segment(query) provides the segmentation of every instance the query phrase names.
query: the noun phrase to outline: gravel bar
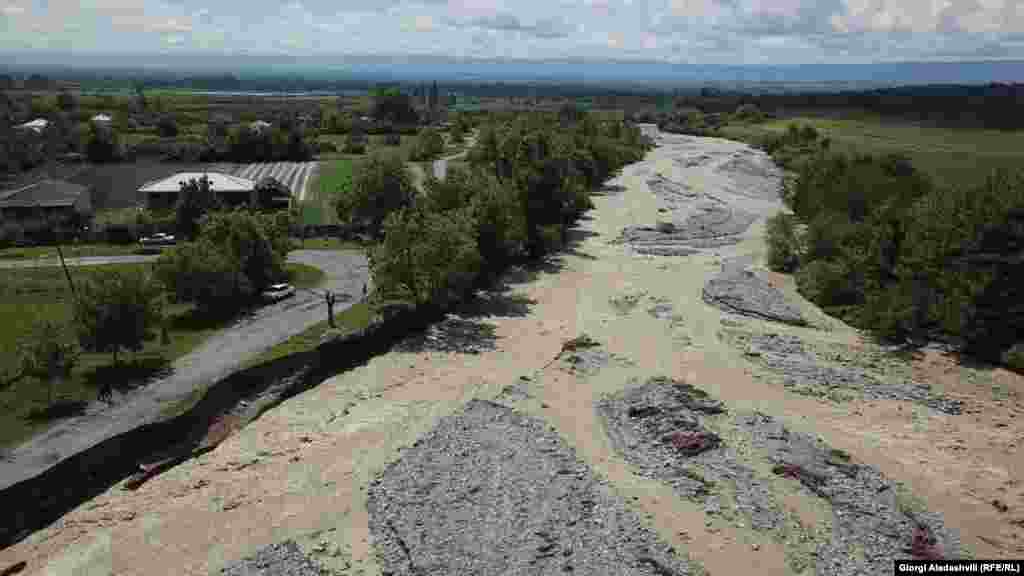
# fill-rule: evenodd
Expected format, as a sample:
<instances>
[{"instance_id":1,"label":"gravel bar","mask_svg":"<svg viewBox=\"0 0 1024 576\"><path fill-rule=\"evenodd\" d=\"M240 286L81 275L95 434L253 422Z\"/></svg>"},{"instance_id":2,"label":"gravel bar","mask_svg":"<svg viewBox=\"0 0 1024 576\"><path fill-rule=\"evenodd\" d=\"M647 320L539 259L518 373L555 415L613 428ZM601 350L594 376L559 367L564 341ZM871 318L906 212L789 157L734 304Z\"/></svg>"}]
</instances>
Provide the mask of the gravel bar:
<instances>
[{"instance_id":1,"label":"gravel bar","mask_svg":"<svg viewBox=\"0 0 1024 576\"><path fill-rule=\"evenodd\" d=\"M729 415L722 404L690 385L660 376L599 401L597 409L616 450L643 474L669 484L682 497L705 504L705 513L770 535L786 547L787 560L794 573L847 576L890 573L893 559L956 557L961 553L958 536L944 527L941 517L923 510L913 499L878 471L808 435L793 432L769 416L757 412ZM783 494L794 492L831 512L831 525L805 526L780 504Z\"/></svg>"},{"instance_id":2,"label":"gravel bar","mask_svg":"<svg viewBox=\"0 0 1024 576\"><path fill-rule=\"evenodd\" d=\"M799 326L808 326L807 321L796 306L786 300L782 293L766 281L749 270L727 270L706 282L702 295L704 301L724 311Z\"/></svg>"},{"instance_id":3,"label":"gravel bar","mask_svg":"<svg viewBox=\"0 0 1024 576\"><path fill-rule=\"evenodd\" d=\"M408 449L370 485L368 497L370 528L383 574L398 575L456 574L507 575L583 574L590 575L681 575L704 572L658 539L618 497L584 465L553 429L536 419L490 401L473 400L456 415L442 420L432 432Z\"/></svg>"},{"instance_id":4,"label":"gravel bar","mask_svg":"<svg viewBox=\"0 0 1024 576\"><path fill-rule=\"evenodd\" d=\"M327 576L328 572L319 566L307 556L293 540L285 541L262 548L251 556L228 565L218 573L222 576Z\"/></svg>"}]
</instances>

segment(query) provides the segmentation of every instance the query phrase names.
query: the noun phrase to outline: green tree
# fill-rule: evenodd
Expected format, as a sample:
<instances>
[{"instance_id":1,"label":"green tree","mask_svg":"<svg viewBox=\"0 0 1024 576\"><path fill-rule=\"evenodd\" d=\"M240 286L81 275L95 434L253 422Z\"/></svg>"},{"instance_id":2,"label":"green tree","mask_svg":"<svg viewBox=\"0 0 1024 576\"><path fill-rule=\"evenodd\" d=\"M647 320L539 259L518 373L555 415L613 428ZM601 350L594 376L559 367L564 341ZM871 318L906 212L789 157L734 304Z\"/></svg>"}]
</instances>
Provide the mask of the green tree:
<instances>
[{"instance_id":1,"label":"green tree","mask_svg":"<svg viewBox=\"0 0 1024 576\"><path fill-rule=\"evenodd\" d=\"M181 184L176 210L176 229L178 234L188 240L194 240L199 233L200 228L199 221L207 213L220 208L220 203L212 187L209 179L205 175L199 179L192 179Z\"/></svg>"},{"instance_id":2,"label":"green tree","mask_svg":"<svg viewBox=\"0 0 1024 576\"><path fill-rule=\"evenodd\" d=\"M384 221L390 213L413 205L416 195L411 174L403 161L397 155L377 153L355 167L351 185L338 191L338 198L336 206L339 219L343 222L364 226L372 235L378 238L382 237Z\"/></svg>"},{"instance_id":3,"label":"green tree","mask_svg":"<svg viewBox=\"0 0 1024 576\"><path fill-rule=\"evenodd\" d=\"M80 285L73 309L74 324L82 347L93 352L112 352L114 364L118 363L118 353L122 348L136 352L143 348L145 342L154 339L163 321L164 296L161 287L148 272L134 270L98 275Z\"/></svg>"},{"instance_id":4,"label":"green tree","mask_svg":"<svg viewBox=\"0 0 1024 576\"><path fill-rule=\"evenodd\" d=\"M176 137L179 133L178 123L174 117L170 115L164 115L157 121L157 131L160 136L165 137Z\"/></svg>"},{"instance_id":5,"label":"green tree","mask_svg":"<svg viewBox=\"0 0 1024 576\"><path fill-rule=\"evenodd\" d=\"M446 306L460 299L472 285L480 270L481 260L475 236L476 225L470 208L439 212L413 208L400 210L389 215L384 225L384 241L372 252L371 259L376 296L384 301L399 300L421 305Z\"/></svg>"},{"instance_id":6,"label":"green tree","mask_svg":"<svg viewBox=\"0 0 1024 576\"><path fill-rule=\"evenodd\" d=\"M764 115L760 109L755 104L747 103L737 107L734 113L734 117L741 122L747 122L756 123L764 121Z\"/></svg>"},{"instance_id":7,"label":"green tree","mask_svg":"<svg viewBox=\"0 0 1024 576\"><path fill-rule=\"evenodd\" d=\"M193 302L203 310L226 312L234 311L264 290L269 285L285 278L284 262L289 248L289 216L285 213L266 215L243 210L208 214L202 220L200 233L196 241L183 244L161 255L155 266L156 276L167 288L175 302Z\"/></svg>"},{"instance_id":8,"label":"green tree","mask_svg":"<svg viewBox=\"0 0 1024 576\"><path fill-rule=\"evenodd\" d=\"M52 405L56 386L60 381L69 377L80 356L78 347L70 336L67 327L49 320L41 320L34 325L30 333L19 344L19 353L22 376L35 378L48 384L48 404Z\"/></svg>"},{"instance_id":9,"label":"green tree","mask_svg":"<svg viewBox=\"0 0 1024 576\"><path fill-rule=\"evenodd\" d=\"M121 156L121 143L118 134L110 127L101 125L94 123L90 123L90 129L87 137L86 146L86 155L90 162L99 163L111 162L117 159Z\"/></svg>"},{"instance_id":10,"label":"green tree","mask_svg":"<svg viewBox=\"0 0 1024 576\"><path fill-rule=\"evenodd\" d=\"M70 112L74 110L78 107L78 99L67 90L61 90L57 96L57 107L66 112Z\"/></svg>"},{"instance_id":11,"label":"green tree","mask_svg":"<svg viewBox=\"0 0 1024 576\"><path fill-rule=\"evenodd\" d=\"M767 249L767 263L771 269L782 272L793 272L799 264L800 248L796 228L796 219L792 214L779 213L767 220L765 233Z\"/></svg>"},{"instance_id":12,"label":"green tree","mask_svg":"<svg viewBox=\"0 0 1024 576\"><path fill-rule=\"evenodd\" d=\"M395 88L379 89L372 92L372 115L375 119L389 121L395 124L415 124L418 120L418 116L412 104L410 96Z\"/></svg>"},{"instance_id":13,"label":"green tree","mask_svg":"<svg viewBox=\"0 0 1024 576\"><path fill-rule=\"evenodd\" d=\"M235 291L239 284L237 277L238 266L230 257L217 247L208 242L190 242L177 246L161 255L154 266L155 275L168 291L173 301L180 303L191 302L204 312L217 312L222 313L227 310L235 310L239 304Z\"/></svg>"},{"instance_id":14,"label":"green tree","mask_svg":"<svg viewBox=\"0 0 1024 576\"><path fill-rule=\"evenodd\" d=\"M412 155L412 159L417 161L430 160L438 157L444 150L444 140L440 133L433 127L425 127L419 134Z\"/></svg>"}]
</instances>

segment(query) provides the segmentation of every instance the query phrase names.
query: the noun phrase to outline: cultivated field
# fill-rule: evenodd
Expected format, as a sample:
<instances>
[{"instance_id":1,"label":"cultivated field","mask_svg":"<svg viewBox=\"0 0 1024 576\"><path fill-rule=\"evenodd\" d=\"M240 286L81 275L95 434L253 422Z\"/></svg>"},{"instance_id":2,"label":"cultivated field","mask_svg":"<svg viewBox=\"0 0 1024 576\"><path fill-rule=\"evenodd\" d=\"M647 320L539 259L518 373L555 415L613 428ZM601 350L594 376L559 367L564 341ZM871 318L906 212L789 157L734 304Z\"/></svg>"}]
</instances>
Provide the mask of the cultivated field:
<instances>
[{"instance_id":1,"label":"cultivated field","mask_svg":"<svg viewBox=\"0 0 1024 576\"><path fill-rule=\"evenodd\" d=\"M240 164L228 164L222 163L210 165L208 170L221 172L256 181L269 176L278 180L291 189L294 199L302 201L308 193L310 183L319 163L311 161L312 162L283 162Z\"/></svg>"},{"instance_id":2,"label":"cultivated field","mask_svg":"<svg viewBox=\"0 0 1024 576\"><path fill-rule=\"evenodd\" d=\"M899 153L907 155L917 167L925 171L941 183L953 185L967 185L976 182L994 168L1017 168L1024 159L1024 133L991 130L942 128L890 120L883 120L865 117L827 118L795 117L753 125L730 125L723 128L723 134L728 137L746 140L755 139L767 133L783 133L790 123L809 124L830 139L834 150L874 154Z\"/></svg>"},{"instance_id":3,"label":"cultivated field","mask_svg":"<svg viewBox=\"0 0 1024 576\"><path fill-rule=\"evenodd\" d=\"M307 186L307 192L301 202L302 218L302 223L306 225L329 225L338 223L336 212L334 206L334 199L341 188L348 186L351 181L354 161L347 159L337 159L324 163Z\"/></svg>"}]
</instances>

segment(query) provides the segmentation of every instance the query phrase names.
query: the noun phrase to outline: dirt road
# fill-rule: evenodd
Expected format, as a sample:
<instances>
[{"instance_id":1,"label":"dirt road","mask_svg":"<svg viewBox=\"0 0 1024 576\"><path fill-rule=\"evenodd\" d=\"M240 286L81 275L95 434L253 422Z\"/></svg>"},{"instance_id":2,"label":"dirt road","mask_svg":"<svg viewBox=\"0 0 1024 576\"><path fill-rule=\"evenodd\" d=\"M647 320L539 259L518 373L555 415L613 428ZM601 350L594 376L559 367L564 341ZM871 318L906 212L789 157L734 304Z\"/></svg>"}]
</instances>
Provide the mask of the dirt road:
<instances>
[{"instance_id":1,"label":"dirt road","mask_svg":"<svg viewBox=\"0 0 1024 576\"><path fill-rule=\"evenodd\" d=\"M130 494L115 487L0 555L0 567L25 559L32 574L207 574L270 545L293 539L315 561L336 574L412 574L431 565L437 574L462 565L497 574L509 566L532 566L536 573L562 573L561 559L587 553L567 540L576 532L549 522L582 522L584 539L607 534L622 553L585 566L616 566L621 574L682 574L689 570L639 553L599 526L631 527L631 520L615 511L623 502L657 541L677 551L674 561L719 575L743 573L755 566L761 574L870 574L909 553L1007 558L1024 556L1024 526L1022 378L1002 371L962 367L932 349L910 358L887 353L798 297L792 279L762 270L764 217L781 208L775 196L778 174L763 155L733 141L662 135L657 149L608 184L565 255L538 270L509 275L507 290L475 303L428 333L283 403L209 453L167 472ZM486 537L515 535L511 548L476 556L466 554L476 521L487 525ZM402 522L402 505L415 506L417 522ZM549 440L539 431L547 425L558 438Z\"/></svg>"},{"instance_id":2,"label":"dirt road","mask_svg":"<svg viewBox=\"0 0 1024 576\"><path fill-rule=\"evenodd\" d=\"M100 403L90 406L85 415L67 419L11 451L9 460L0 462L0 489L39 473L64 458L106 439L143 424L159 416L161 408L188 395L199 387L210 384L223 377L252 357L312 325L325 319L327 311L322 296L309 290L300 290L294 297L260 309L206 340L198 349L175 361L172 374L137 390L115 395L114 406L107 407ZM319 290L327 289L348 296L347 300L339 299L338 312L343 311L361 298L364 283L368 282L368 266L364 255L358 252L301 250L289 253L289 260L317 267L326 272L326 278Z\"/></svg>"}]
</instances>

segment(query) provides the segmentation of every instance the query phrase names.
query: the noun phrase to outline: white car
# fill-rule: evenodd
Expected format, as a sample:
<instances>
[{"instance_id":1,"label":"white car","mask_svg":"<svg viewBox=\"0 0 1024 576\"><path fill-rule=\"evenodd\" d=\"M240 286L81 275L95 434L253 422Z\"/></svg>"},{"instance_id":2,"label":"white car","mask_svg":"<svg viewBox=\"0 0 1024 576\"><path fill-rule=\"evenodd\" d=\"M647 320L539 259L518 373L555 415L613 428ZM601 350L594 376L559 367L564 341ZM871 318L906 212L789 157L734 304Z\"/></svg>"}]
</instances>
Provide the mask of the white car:
<instances>
[{"instance_id":1,"label":"white car","mask_svg":"<svg viewBox=\"0 0 1024 576\"><path fill-rule=\"evenodd\" d=\"M276 302L292 296L295 294L295 288L289 284L285 283L280 283L269 286L262 294L263 300L270 302Z\"/></svg>"},{"instance_id":2,"label":"white car","mask_svg":"<svg viewBox=\"0 0 1024 576\"><path fill-rule=\"evenodd\" d=\"M157 233L152 236L140 239L140 243L144 245L172 245L176 243L176 238L172 235L164 233Z\"/></svg>"}]
</instances>

